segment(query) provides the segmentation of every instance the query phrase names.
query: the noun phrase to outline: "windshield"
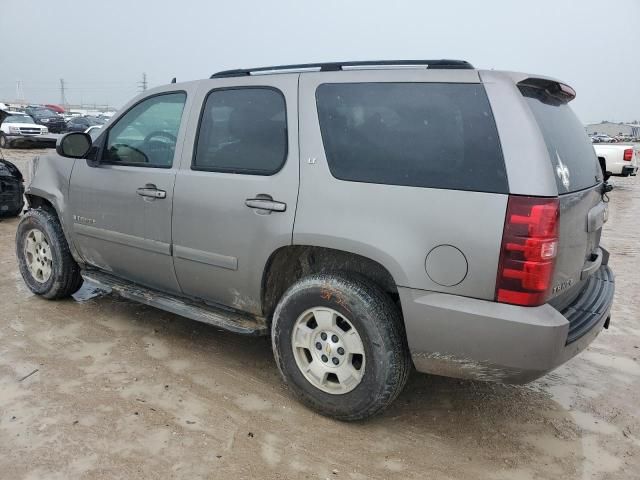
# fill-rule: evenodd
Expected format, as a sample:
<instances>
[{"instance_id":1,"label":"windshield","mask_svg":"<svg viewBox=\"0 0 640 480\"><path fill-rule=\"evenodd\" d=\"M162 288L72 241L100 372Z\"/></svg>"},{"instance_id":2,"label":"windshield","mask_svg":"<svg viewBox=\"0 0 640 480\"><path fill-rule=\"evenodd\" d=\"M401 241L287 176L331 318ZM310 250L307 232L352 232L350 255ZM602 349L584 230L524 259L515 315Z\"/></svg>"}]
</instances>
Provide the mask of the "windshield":
<instances>
[{"instance_id":1,"label":"windshield","mask_svg":"<svg viewBox=\"0 0 640 480\"><path fill-rule=\"evenodd\" d=\"M33 119L29 116L25 115L11 115L6 118L5 123L15 123L32 124L34 123Z\"/></svg>"}]
</instances>

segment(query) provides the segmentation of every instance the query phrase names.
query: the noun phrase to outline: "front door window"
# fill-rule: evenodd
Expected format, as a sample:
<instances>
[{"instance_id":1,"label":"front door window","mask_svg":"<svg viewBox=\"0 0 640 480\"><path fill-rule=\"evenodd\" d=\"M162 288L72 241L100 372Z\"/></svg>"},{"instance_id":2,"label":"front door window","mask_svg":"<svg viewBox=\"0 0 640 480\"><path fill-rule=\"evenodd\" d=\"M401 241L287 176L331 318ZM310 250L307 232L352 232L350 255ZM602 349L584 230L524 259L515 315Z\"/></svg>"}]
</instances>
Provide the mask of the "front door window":
<instances>
[{"instance_id":1,"label":"front door window","mask_svg":"<svg viewBox=\"0 0 640 480\"><path fill-rule=\"evenodd\" d=\"M103 162L108 163L145 167L170 168L173 162L177 137L186 98L186 93L178 92L150 97L135 106L119 119L109 132L103 157Z\"/></svg>"}]
</instances>

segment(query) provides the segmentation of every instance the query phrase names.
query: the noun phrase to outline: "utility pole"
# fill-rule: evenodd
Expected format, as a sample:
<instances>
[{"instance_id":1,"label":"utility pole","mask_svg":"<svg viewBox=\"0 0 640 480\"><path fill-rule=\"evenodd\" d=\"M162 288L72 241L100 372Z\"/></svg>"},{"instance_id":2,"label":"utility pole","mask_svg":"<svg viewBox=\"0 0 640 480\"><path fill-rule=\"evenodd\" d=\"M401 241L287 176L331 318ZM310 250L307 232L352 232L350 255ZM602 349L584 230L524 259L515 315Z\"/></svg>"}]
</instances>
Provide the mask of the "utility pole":
<instances>
[{"instance_id":1,"label":"utility pole","mask_svg":"<svg viewBox=\"0 0 640 480\"><path fill-rule=\"evenodd\" d=\"M60 100L61 104L65 109L66 110L67 101L65 91L65 81L61 77L60 82Z\"/></svg>"},{"instance_id":2,"label":"utility pole","mask_svg":"<svg viewBox=\"0 0 640 480\"><path fill-rule=\"evenodd\" d=\"M21 80L17 80L16 83L16 91L17 99L18 103L25 103L24 100L24 91L23 89Z\"/></svg>"},{"instance_id":3,"label":"utility pole","mask_svg":"<svg viewBox=\"0 0 640 480\"><path fill-rule=\"evenodd\" d=\"M148 83L147 81L147 77L146 73L143 73L142 75L142 79L138 84L139 89L143 92L147 90Z\"/></svg>"}]
</instances>

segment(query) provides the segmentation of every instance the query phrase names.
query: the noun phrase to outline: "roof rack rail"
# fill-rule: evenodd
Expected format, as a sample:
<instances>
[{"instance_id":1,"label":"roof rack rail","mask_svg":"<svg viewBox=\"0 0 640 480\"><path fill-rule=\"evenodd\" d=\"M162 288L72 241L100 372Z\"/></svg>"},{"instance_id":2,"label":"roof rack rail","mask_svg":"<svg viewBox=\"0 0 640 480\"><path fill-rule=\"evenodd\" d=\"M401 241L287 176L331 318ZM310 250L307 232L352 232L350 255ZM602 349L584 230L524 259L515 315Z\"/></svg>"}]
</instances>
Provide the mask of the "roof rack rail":
<instances>
[{"instance_id":1,"label":"roof rack rail","mask_svg":"<svg viewBox=\"0 0 640 480\"><path fill-rule=\"evenodd\" d=\"M430 69L472 69L475 67L466 61L460 60L438 59L440 60L389 60L367 61L354 61L322 63L297 64L262 67L243 69L237 69L221 71L214 74L209 78L217 78L247 76L254 74L273 72L313 70L316 71L338 71L352 68L352 69L381 66L424 66Z\"/></svg>"}]
</instances>

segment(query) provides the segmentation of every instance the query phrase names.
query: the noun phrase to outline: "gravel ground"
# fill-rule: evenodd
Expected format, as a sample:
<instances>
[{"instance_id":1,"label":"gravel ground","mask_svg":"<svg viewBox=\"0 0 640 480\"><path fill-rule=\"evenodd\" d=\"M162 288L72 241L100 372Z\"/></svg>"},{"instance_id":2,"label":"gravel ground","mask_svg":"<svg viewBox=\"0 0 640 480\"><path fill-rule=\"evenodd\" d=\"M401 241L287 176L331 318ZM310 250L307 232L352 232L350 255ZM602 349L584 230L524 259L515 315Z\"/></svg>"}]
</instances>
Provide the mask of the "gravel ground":
<instances>
[{"instance_id":1,"label":"gravel ground","mask_svg":"<svg viewBox=\"0 0 640 480\"><path fill-rule=\"evenodd\" d=\"M640 184L636 178L617 179L602 244L609 249L618 284L610 329L602 333L587 351L537 382L526 386L505 386L413 374L404 393L385 414L364 423L344 424L316 415L293 400L280 382L267 339L242 337L111 296L98 296L85 287L75 299L48 303L27 291L15 266L14 243L17 218L0 222L0 479L145 478L307 478L366 479L370 478L507 479L640 479L640 352L639 247ZM27 159L43 151L4 150L4 156L25 170Z\"/></svg>"}]
</instances>

